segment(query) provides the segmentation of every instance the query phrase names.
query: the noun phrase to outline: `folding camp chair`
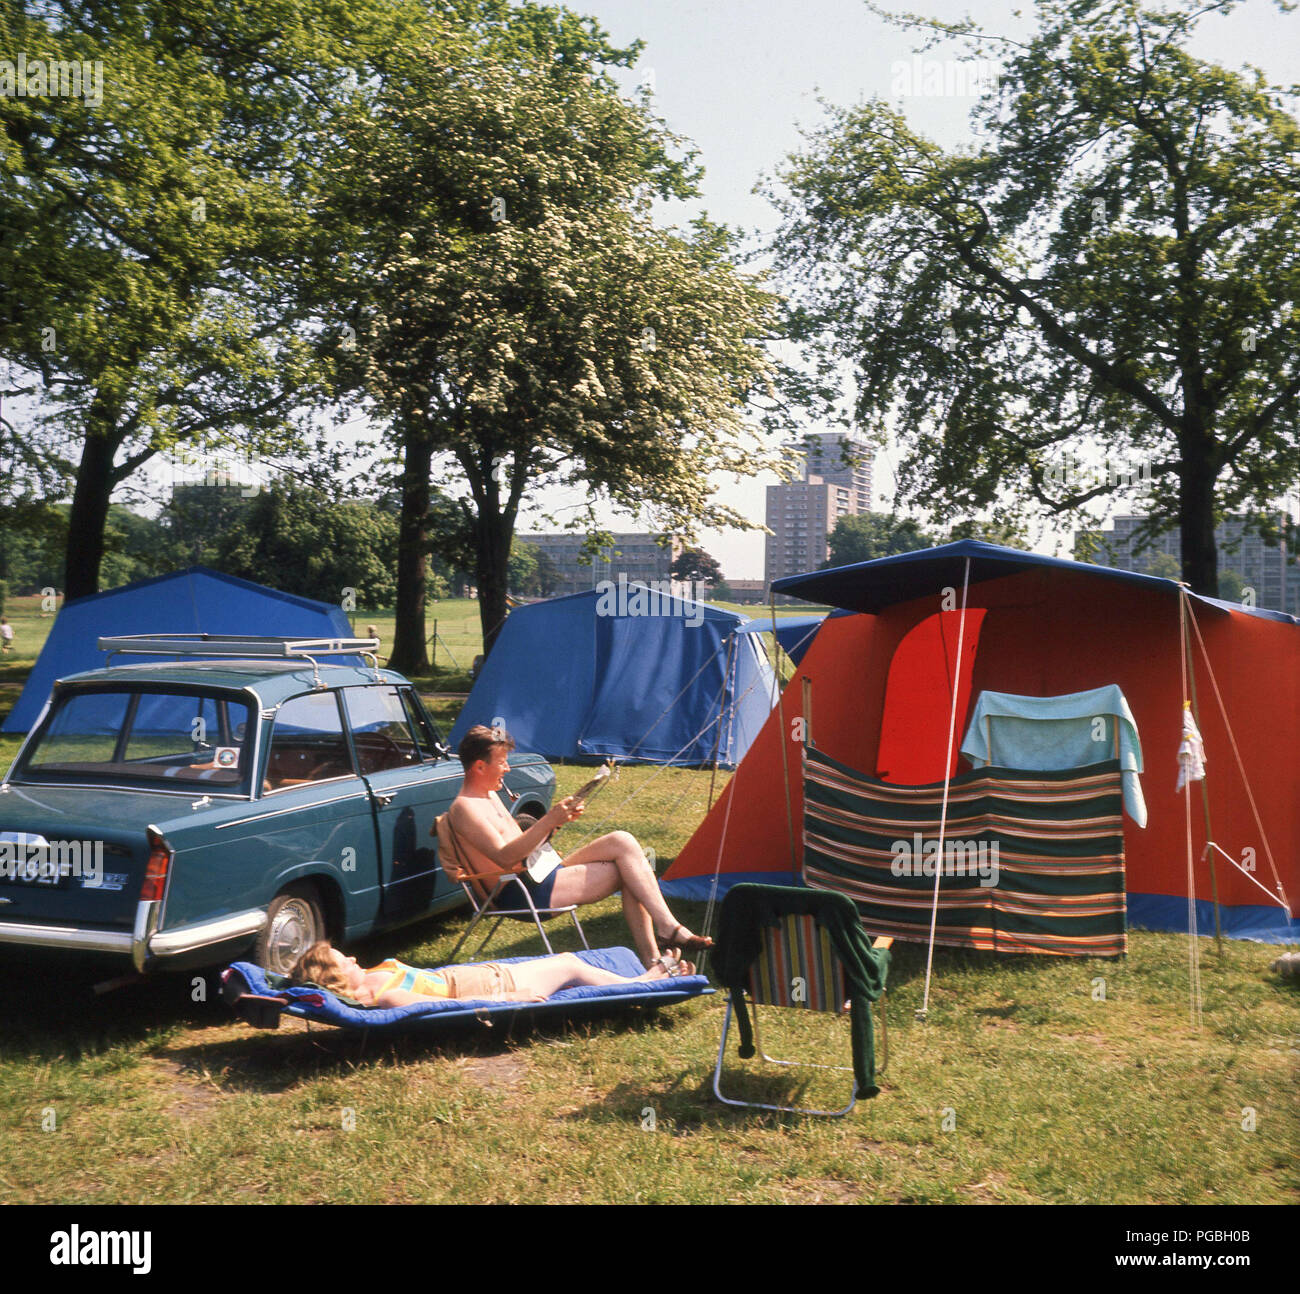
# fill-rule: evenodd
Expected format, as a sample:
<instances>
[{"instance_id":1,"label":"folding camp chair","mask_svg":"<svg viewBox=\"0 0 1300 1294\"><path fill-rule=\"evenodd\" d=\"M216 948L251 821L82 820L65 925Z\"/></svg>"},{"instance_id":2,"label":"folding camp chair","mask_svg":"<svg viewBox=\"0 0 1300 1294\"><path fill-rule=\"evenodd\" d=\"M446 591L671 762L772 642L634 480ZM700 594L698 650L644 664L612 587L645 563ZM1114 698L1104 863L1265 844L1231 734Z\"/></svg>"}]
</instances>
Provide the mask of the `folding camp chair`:
<instances>
[{"instance_id":1,"label":"folding camp chair","mask_svg":"<svg viewBox=\"0 0 1300 1294\"><path fill-rule=\"evenodd\" d=\"M724 901L714 968L730 988L712 1087L717 1098L728 1105L838 1117L849 1113L856 1105L860 1084L855 1076L846 1106L833 1110L769 1104L727 1097L721 1089L722 1069L734 1009L741 1017L741 1057L757 1054L769 1064L854 1073L854 1067L775 1059L763 1050L758 1027L758 1006L775 1006L841 1014L850 1010L848 976L825 914L839 908L839 931L870 957L869 939L861 930L851 902L842 895L782 887L736 885ZM884 972L888 958L875 955L879 976L881 1062L876 1072L883 1074L889 1059L885 1015ZM746 911L727 910L738 890L743 904L746 891L762 891L761 902L769 910L759 917L746 905ZM746 1038L751 1007L753 1022L753 1047ZM871 1036L869 1016L863 1029L868 1040ZM891 939L877 946L887 949Z\"/></svg>"},{"instance_id":2,"label":"folding camp chair","mask_svg":"<svg viewBox=\"0 0 1300 1294\"><path fill-rule=\"evenodd\" d=\"M435 821L440 863L446 875L462 887L474 911L474 916L449 958L449 963L455 963L460 951L478 924L486 918L496 918L472 957L478 958L504 919L533 920L549 955L554 953L542 921L566 913L570 915L585 950L590 948L577 915L577 905L539 908L525 885L521 883L512 889L509 883L517 878L517 874L507 873L486 876L474 872L467 865L447 812ZM500 903L506 901L503 891L516 897L522 891L526 907L501 907Z\"/></svg>"}]
</instances>

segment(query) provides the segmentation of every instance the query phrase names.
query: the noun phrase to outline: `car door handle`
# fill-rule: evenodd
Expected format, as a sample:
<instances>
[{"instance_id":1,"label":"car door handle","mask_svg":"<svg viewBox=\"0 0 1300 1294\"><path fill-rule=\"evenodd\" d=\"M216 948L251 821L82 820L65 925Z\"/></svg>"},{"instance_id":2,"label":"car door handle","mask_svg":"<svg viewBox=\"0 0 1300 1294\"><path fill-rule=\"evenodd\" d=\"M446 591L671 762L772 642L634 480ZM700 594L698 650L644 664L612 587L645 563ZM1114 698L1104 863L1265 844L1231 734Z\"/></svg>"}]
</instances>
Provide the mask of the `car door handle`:
<instances>
[{"instance_id":1,"label":"car door handle","mask_svg":"<svg viewBox=\"0 0 1300 1294\"><path fill-rule=\"evenodd\" d=\"M379 807L387 807L396 798L395 793L376 793L374 797Z\"/></svg>"}]
</instances>

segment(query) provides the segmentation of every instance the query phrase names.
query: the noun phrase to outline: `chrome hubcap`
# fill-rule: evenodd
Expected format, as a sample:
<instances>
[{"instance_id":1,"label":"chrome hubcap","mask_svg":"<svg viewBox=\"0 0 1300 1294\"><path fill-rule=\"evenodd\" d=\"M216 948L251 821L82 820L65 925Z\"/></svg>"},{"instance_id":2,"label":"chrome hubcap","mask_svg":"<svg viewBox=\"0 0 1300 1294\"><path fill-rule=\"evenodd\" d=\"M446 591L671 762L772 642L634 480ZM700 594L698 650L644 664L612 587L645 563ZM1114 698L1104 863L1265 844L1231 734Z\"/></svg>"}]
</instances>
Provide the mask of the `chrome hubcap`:
<instances>
[{"instance_id":1,"label":"chrome hubcap","mask_svg":"<svg viewBox=\"0 0 1300 1294\"><path fill-rule=\"evenodd\" d=\"M296 962L318 938L313 913L309 904L299 899L291 899L282 906L273 919L268 941L268 950L273 969L282 974L287 974Z\"/></svg>"}]
</instances>

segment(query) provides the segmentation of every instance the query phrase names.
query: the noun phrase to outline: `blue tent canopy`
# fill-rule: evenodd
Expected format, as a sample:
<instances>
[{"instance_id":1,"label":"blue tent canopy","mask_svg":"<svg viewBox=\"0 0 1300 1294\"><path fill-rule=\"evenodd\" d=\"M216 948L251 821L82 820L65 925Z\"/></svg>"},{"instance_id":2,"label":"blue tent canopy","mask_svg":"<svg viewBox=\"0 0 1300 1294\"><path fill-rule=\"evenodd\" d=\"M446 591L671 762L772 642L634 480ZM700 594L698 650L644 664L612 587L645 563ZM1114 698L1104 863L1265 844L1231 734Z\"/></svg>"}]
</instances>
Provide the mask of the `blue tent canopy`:
<instances>
[{"instance_id":1,"label":"blue tent canopy","mask_svg":"<svg viewBox=\"0 0 1300 1294\"><path fill-rule=\"evenodd\" d=\"M100 636L152 633L256 634L263 636L323 637L353 637L352 628L340 607L286 593L196 565L174 573L140 581L67 603L60 611L18 701L0 729L5 732L27 732L35 723L56 679L105 666L109 661L96 645ZM146 659L121 653L112 659L115 665Z\"/></svg>"},{"instance_id":2,"label":"blue tent canopy","mask_svg":"<svg viewBox=\"0 0 1300 1294\"><path fill-rule=\"evenodd\" d=\"M741 759L772 708L773 677L762 647L752 636L738 633L746 618L707 605L670 596L642 586L621 583L603 592L598 589L520 607L510 614L451 733L453 747L473 724L504 725L522 748L553 758L612 757L626 760L686 764L711 763L716 743L719 762L731 766Z\"/></svg>"},{"instance_id":3,"label":"blue tent canopy","mask_svg":"<svg viewBox=\"0 0 1300 1294\"><path fill-rule=\"evenodd\" d=\"M971 585L1037 568L1083 572L1176 594L1180 586L1177 581L1136 572L1076 562L973 540L966 540L850 565L782 578L772 582L773 591L848 610L875 614L896 603L938 593L946 587L961 589L968 559ZM1244 606L1192 593L1191 597L1219 612L1233 610L1294 624L1296 619L1286 613Z\"/></svg>"},{"instance_id":4,"label":"blue tent canopy","mask_svg":"<svg viewBox=\"0 0 1300 1294\"><path fill-rule=\"evenodd\" d=\"M741 626L739 632L748 634L772 632L775 623L775 636L782 649L795 665L799 664L811 644L826 616L822 614L798 616L779 616L775 619L758 617Z\"/></svg>"}]
</instances>

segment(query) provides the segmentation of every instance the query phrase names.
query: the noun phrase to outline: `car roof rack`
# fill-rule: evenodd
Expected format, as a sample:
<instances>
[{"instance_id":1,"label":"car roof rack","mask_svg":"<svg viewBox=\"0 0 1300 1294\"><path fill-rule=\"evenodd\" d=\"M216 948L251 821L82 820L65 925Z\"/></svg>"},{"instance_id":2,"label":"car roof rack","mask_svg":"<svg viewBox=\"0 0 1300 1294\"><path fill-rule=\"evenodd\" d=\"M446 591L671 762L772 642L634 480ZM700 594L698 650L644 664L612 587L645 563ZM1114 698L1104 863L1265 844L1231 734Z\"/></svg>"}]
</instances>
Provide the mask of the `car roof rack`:
<instances>
[{"instance_id":1,"label":"car roof rack","mask_svg":"<svg viewBox=\"0 0 1300 1294\"><path fill-rule=\"evenodd\" d=\"M152 634L99 637L98 649L109 654L109 659L118 654L275 659L303 659L314 667L316 687L323 687L316 657L347 654L367 656L378 681L377 638L300 638L198 633Z\"/></svg>"}]
</instances>

